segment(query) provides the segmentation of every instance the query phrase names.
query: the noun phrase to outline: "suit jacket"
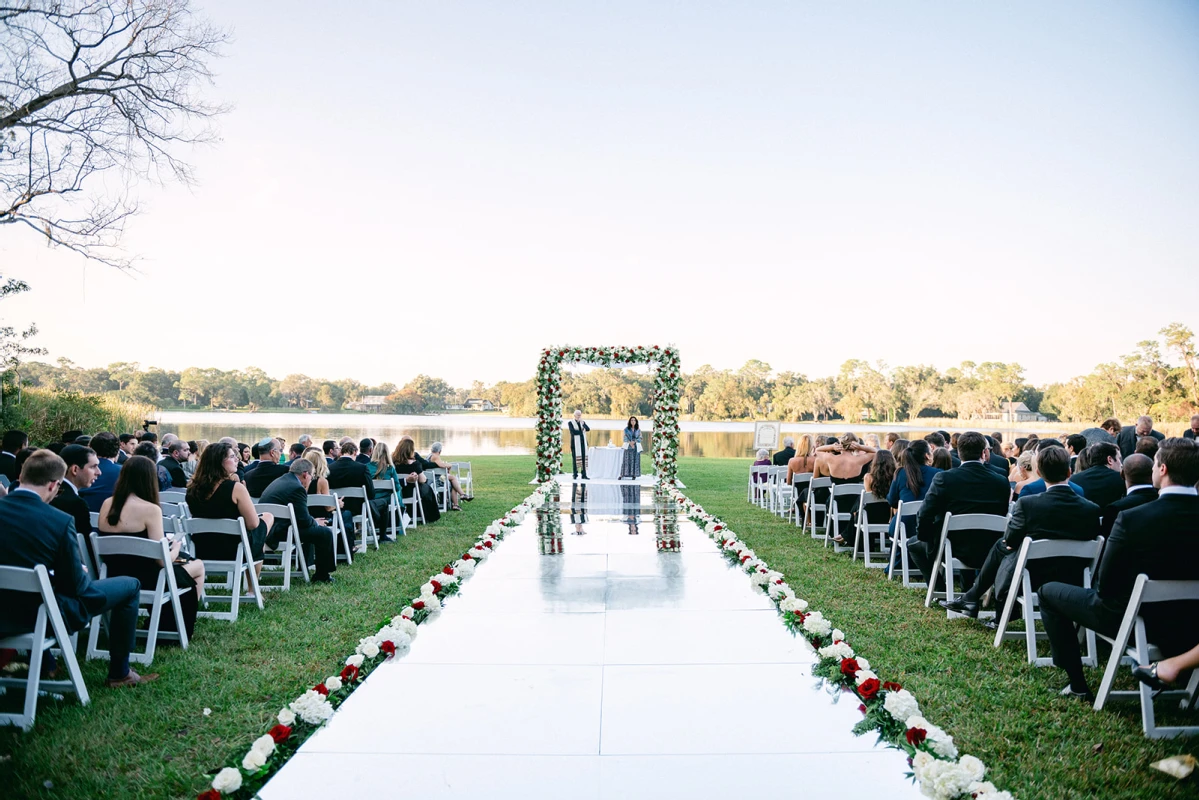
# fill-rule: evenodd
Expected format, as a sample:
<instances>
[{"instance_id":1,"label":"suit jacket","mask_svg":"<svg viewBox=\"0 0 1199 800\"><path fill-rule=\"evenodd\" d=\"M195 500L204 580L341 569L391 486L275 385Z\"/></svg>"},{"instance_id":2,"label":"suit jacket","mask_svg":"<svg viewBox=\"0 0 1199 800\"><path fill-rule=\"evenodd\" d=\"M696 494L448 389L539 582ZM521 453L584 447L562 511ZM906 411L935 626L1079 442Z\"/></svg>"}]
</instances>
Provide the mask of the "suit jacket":
<instances>
[{"instance_id":1,"label":"suit jacket","mask_svg":"<svg viewBox=\"0 0 1199 800\"><path fill-rule=\"evenodd\" d=\"M369 500L375 497L373 482L367 465L359 463L349 456L344 456L337 459L329 469L328 482L331 491L335 491L339 488L363 487ZM362 501L350 498L345 500L345 508L355 515L362 513Z\"/></svg>"},{"instance_id":2,"label":"suit jacket","mask_svg":"<svg viewBox=\"0 0 1199 800\"><path fill-rule=\"evenodd\" d=\"M1094 540L1100 530L1100 507L1065 487L1052 487L1045 492L1020 499L1013 509L1003 541L1010 551L1005 568L1001 567L996 579L998 595L1005 598L1012 578L1019 549L1026 538L1037 540L1063 539L1085 541ZM1060 581L1082 586L1082 570L1088 564L1084 560L1064 557L1030 562L1028 568L1033 590L1037 591L1044 582Z\"/></svg>"},{"instance_id":3,"label":"suit jacket","mask_svg":"<svg viewBox=\"0 0 1199 800\"><path fill-rule=\"evenodd\" d=\"M354 459L357 463L364 464L368 464L371 460L370 456L359 453Z\"/></svg>"},{"instance_id":4,"label":"suit jacket","mask_svg":"<svg viewBox=\"0 0 1199 800\"><path fill-rule=\"evenodd\" d=\"M302 533L314 530L318 525L310 514L307 503L308 494L295 474L287 473L275 479L262 493L260 502L281 505L292 504L297 530ZM286 528L286 523L281 521L274 526L278 531L272 530L272 536L277 540L281 539Z\"/></svg>"},{"instance_id":5,"label":"suit jacket","mask_svg":"<svg viewBox=\"0 0 1199 800\"><path fill-rule=\"evenodd\" d=\"M572 419L568 423L568 430L572 455L576 454L575 436L579 430ZM581 424L583 435L580 440L582 444L582 452L576 455L584 455L587 449L585 433L591 430L589 426L584 420Z\"/></svg>"},{"instance_id":6,"label":"suit jacket","mask_svg":"<svg viewBox=\"0 0 1199 800\"><path fill-rule=\"evenodd\" d=\"M18 476L16 470L16 460L14 454L4 452L0 454L0 474L4 475L10 482L17 480Z\"/></svg>"},{"instance_id":7,"label":"suit jacket","mask_svg":"<svg viewBox=\"0 0 1199 800\"><path fill-rule=\"evenodd\" d=\"M128 453L123 450L119 450L116 461L117 465L123 465L127 461L129 457Z\"/></svg>"},{"instance_id":8,"label":"suit jacket","mask_svg":"<svg viewBox=\"0 0 1199 800\"><path fill-rule=\"evenodd\" d=\"M935 547L940 538L945 514L989 514L1006 516L1011 492L1007 478L979 462L967 462L957 468L937 473L929 487L917 516L916 535L918 539ZM980 565L998 536L971 535L971 531L960 531L952 535L955 556L967 564Z\"/></svg>"},{"instance_id":9,"label":"suit jacket","mask_svg":"<svg viewBox=\"0 0 1199 800\"><path fill-rule=\"evenodd\" d=\"M1025 485L1018 496L1021 499L1046 492L1047 486L1044 479L1039 478ZM1085 497L1083 489L1072 482L1067 485L1080 497Z\"/></svg>"},{"instance_id":10,"label":"suit jacket","mask_svg":"<svg viewBox=\"0 0 1199 800\"><path fill-rule=\"evenodd\" d=\"M107 458L99 458L100 474L90 487L80 491L80 495L86 502L90 511L99 512L104 501L113 495L116 481L120 471L121 467Z\"/></svg>"},{"instance_id":11,"label":"suit jacket","mask_svg":"<svg viewBox=\"0 0 1199 800\"><path fill-rule=\"evenodd\" d=\"M1197 438L1194 430L1189 428L1182 433L1182 438L1187 439L1193 440Z\"/></svg>"},{"instance_id":12,"label":"suit jacket","mask_svg":"<svg viewBox=\"0 0 1199 800\"><path fill-rule=\"evenodd\" d=\"M989 460L989 466L1001 474L1006 478L1010 473L1010 465L1006 458L998 454L992 453Z\"/></svg>"},{"instance_id":13,"label":"suit jacket","mask_svg":"<svg viewBox=\"0 0 1199 800\"><path fill-rule=\"evenodd\" d=\"M83 532L86 538L92 529L90 511L86 502L79 494L77 490L67 484L65 479L57 494L50 504L53 507L70 515L73 519L76 532Z\"/></svg>"},{"instance_id":14,"label":"suit jacket","mask_svg":"<svg viewBox=\"0 0 1199 800\"><path fill-rule=\"evenodd\" d=\"M188 482L187 477L183 470L182 465L174 457L168 456L159 461L159 466L165 469L171 480L172 488L181 489L185 489Z\"/></svg>"},{"instance_id":15,"label":"suit jacket","mask_svg":"<svg viewBox=\"0 0 1199 800\"><path fill-rule=\"evenodd\" d=\"M263 462L255 469L246 474L245 483L251 497L260 497L273 482L282 475L288 473L289 467L285 464Z\"/></svg>"},{"instance_id":16,"label":"suit jacket","mask_svg":"<svg viewBox=\"0 0 1199 800\"><path fill-rule=\"evenodd\" d=\"M1110 504L1103 512L1101 522L1101 532L1105 539L1110 537L1116 519L1121 512L1156 500L1159 496L1157 488L1146 487L1129 494Z\"/></svg>"},{"instance_id":17,"label":"suit jacket","mask_svg":"<svg viewBox=\"0 0 1199 800\"><path fill-rule=\"evenodd\" d=\"M1081 488L1085 497L1103 509L1125 496L1126 489L1124 481L1120 474L1104 465L1096 465L1076 474L1070 478L1070 482Z\"/></svg>"},{"instance_id":18,"label":"suit jacket","mask_svg":"<svg viewBox=\"0 0 1199 800\"><path fill-rule=\"evenodd\" d=\"M1100 602L1114 614L1123 615L1137 576L1142 573L1154 580L1199 580L1199 497L1192 495L1166 494L1154 501L1123 511L1116 519L1099 566L1096 588ZM1146 606L1141 611L1150 641L1160 646L1167 657L1183 652L1199 642L1199 636L1194 623L1199 614L1199 602L1185 602Z\"/></svg>"},{"instance_id":19,"label":"suit jacket","mask_svg":"<svg viewBox=\"0 0 1199 800\"><path fill-rule=\"evenodd\" d=\"M105 606L106 596L96 588L82 565L72 516L45 503L36 495L26 491L16 491L0 500L0 564L29 568L41 563L51 571L51 581L67 628L73 632L82 629L90 618L98 613ZM0 634L10 634L32 631L40 601L38 595L0 591Z\"/></svg>"},{"instance_id":20,"label":"suit jacket","mask_svg":"<svg viewBox=\"0 0 1199 800\"><path fill-rule=\"evenodd\" d=\"M1134 425L1129 425L1122 428L1120 433L1116 438L1116 443L1122 454L1122 458L1126 458L1135 452L1136 443L1139 437L1137 436ZM1148 435L1160 441L1164 440L1164 435L1153 429Z\"/></svg>"},{"instance_id":21,"label":"suit jacket","mask_svg":"<svg viewBox=\"0 0 1199 800\"><path fill-rule=\"evenodd\" d=\"M795 450L791 447L786 447L773 455L772 462L774 466L786 466L791 459L795 457Z\"/></svg>"}]
</instances>

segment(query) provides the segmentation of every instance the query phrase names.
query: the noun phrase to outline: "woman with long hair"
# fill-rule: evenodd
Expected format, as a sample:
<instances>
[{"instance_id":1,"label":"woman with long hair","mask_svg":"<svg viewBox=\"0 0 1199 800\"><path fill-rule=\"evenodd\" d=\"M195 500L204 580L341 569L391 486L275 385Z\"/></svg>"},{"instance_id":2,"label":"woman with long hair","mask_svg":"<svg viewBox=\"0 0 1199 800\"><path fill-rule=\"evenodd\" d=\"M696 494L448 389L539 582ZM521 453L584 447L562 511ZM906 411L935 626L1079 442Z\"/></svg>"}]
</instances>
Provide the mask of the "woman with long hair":
<instances>
[{"instance_id":1,"label":"woman with long hair","mask_svg":"<svg viewBox=\"0 0 1199 800\"><path fill-rule=\"evenodd\" d=\"M952 457L948 447L938 447L933 453L933 457L932 466L939 470L948 470L952 468Z\"/></svg>"},{"instance_id":2,"label":"woman with long hair","mask_svg":"<svg viewBox=\"0 0 1199 800\"><path fill-rule=\"evenodd\" d=\"M887 500L892 509L897 509L900 502L908 503L923 501L928 489L939 470L932 466L933 453L929 443L922 438L911 441L903 453L902 466L895 474L887 496ZM904 523L909 533L914 531L914 514L905 514ZM890 532L894 534L897 517L892 520Z\"/></svg>"},{"instance_id":3,"label":"woman with long hair","mask_svg":"<svg viewBox=\"0 0 1199 800\"><path fill-rule=\"evenodd\" d=\"M256 572L261 573L264 544L275 518L271 513L258 514L245 485L237 480L239 457L236 447L221 441L206 448L187 491L186 500L193 517L203 519L243 519ZM237 545L230 541L229 537L212 534L195 534L192 538L198 555L213 560L233 560Z\"/></svg>"},{"instance_id":4,"label":"woman with long hair","mask_svg":"<svg viewBox=\"0 0 1199 800\"><path fill-rule=\"evenodd\" d=\"M394 468L398 474L404 476L401 489L404 499L412 498L414 491L420 502L425 522L430 523L437 521L440 517L440 509L433 489L429 484L421 463L416 454L414 440L408 436L403 436L397 445L393 457Z\"/></svg>"},{"instance_id":5,"label":"woman with long hair","mask_svg":"<svg viewBox=\"0 0 1199 800\"><path fill-rule=\"evenodd\" d=\"M135 455L128 458L118 474L113 495L104 500L100 510L98 531L100 536L117 535L145 538L151 541L161 541L165 535L162 512L159 503L158 477L155 463L147 457ZM187 636L192 637L198 606L198 598L203 592L205 572L203 561L180 555L182 538L171 542L169 553L171 564L165 565L160 560L128 555L112 555L104 557L108 576L130 576L139 579L143 591L153 591L161 568L168 566L173 570L176 583L179 589L195 588L179 597ZM173 613L166 613L162 619L162 630L178 630Z\"/></svg>"},{"instance_id":6,"label":"woman with long hair","mask_svg":"<svg viewBox=\"0 0 1199 800\"><path fill-rule=\"evenodd\" d=\"M903 438L897 438L891 445L889 449L895 459L898 466L902 468L904 461L903 457L905 452L911 445L911 440Z\"/></svg>"},{"instance_id":7,"label":"woman with long hair","mask_svg":"<svg viewBox=\"0 0 1199 800\"><path fill-rule=\"evenodd\" d=\"M397 492L400 490L398 474L395 469L388 446L385 442L379 442L374 446L367 467L372 480L391 480Z\"/></svg>"},{"instance_id":8,"label":"woman with long hair","mask_svg":"<svg viewBox=\"0 0 1199 800\"><path fill-rule=\"evenodd\" d=\"M637 416L630 416L623 434L624 452L622 458L622 465L619 478L625 478L638 479L641 475L641 468L640 457L642 436Z\"/></svg>"},{"instance_id":9,"label":"woman with long hair","mask_svg":"<svg viewBox=\"0 0 1199 800\"><path fill-rule=\"evenodd\" d=\"M788 461L786 480L787 485L791 485L795 476L800 474L813 473L815 466L815 445L811 434L801 434L796 445L796 455Z\"/></svg>"},{"instance_id":10,"label":"woman with long hair","mask_svg":"<svg viewBox=\"0 0 1199 800\"><path fill-rule=\"evenodd\" d=\"M876 452L870 470L863 480L865 490L878 498L885 498L889 494L892 483L896 475L896 463L894 457L889 450L881 449Z\"/></svg>"},{"instance_id":11,"label":"woman with long hair","mask_svg":"<svg viewBox=\"0 0 1199 800\"><path fill-rule=\"evenodd\" d=\"M330 493L328 479L329 469L328 462L322 450L311 447L303 452L302 457L313 465L314 478L310 483L307 494L317 494L326 495Z\"/></svg>"}]
</instances>

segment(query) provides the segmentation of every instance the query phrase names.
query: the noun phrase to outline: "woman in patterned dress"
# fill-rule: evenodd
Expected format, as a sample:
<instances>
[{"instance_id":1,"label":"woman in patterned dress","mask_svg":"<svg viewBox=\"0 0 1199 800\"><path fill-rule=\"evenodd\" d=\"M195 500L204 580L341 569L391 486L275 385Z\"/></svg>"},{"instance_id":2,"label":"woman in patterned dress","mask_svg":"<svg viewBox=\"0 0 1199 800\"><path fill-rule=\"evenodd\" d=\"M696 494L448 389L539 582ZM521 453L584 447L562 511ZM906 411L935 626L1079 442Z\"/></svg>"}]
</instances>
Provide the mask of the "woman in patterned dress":
<instances>
[{"instance_id":1,"label":"woman in patterned dress","mask_svg":"<svg viewBox=\"0 0 1199 800\"><path fill-rule=\"evenodd\" d=\"M624 449L620 478L638 479L641 475L640 462L640 453L641 433L638 420L635 416L631 416L626 427L623 432Z\"/></svg>"}]
</instances>

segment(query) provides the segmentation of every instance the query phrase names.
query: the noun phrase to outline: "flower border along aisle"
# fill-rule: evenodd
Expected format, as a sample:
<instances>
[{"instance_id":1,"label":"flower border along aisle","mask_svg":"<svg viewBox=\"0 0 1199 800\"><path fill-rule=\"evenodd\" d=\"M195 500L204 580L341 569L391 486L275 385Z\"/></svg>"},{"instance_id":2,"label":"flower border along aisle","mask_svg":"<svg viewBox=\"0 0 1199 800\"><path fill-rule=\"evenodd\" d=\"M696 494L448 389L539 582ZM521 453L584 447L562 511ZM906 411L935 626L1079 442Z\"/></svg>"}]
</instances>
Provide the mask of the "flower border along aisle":
<instances>
[{"instance_id":1,"label":"flower border along aisle","mask_svg":"<svg viewBox=\"0 0 1199 800\"><path fill-rule=\"evenodd\" d=\"M563 363L582 363L607 367L628 364L657 364L652 398L653 442L652 453L656 475L662 483L673 483L677 474L679 426L679 405L682 383L679 353L675 346L655 347L551 347L543 350L537 371L537 481L542 482L550 480L562 471L562 407L561 367Z\"/></svg>"},{"instance_id":2,"label":"flower border along aisle","mask_svg":"<svg viewBox=\"0 0 1199 800\"><path fill-rule=\"evenodd\" d=\"M671 485L664 490L700 528L719 544L722 554L733 564L746 572L755 586L767 593L778 609L784 623L793 633L803 635L817 652L818 658L812 673L845 691L853 691L861 702L859 708L865 717L853 728L858 736L876 730L879 740L908 754L913 777L919 784L923 794L936 800L960 800L968 797L983 800L1012 800L1012 795L983 780L986 769L982 761L970 755L960 755L952 737L923 717L916 698L898 683L882 681L866 659L856 654L841 632L818 611L810 610L808 602L798 597L780 572L774 571L716 517L709 514Z\"/></svg>"},{"instance_id":3,"label":"flower border along aisle","mask_svg":"<svg viewBox=\"0 0 1199 800\"><path fill-rule=\"evenodd\" d=\"M210 789L198 795L198 800L217 800L224 797L252 797L291 756L303 742L332 717L335 711L370 672L387 660L407 655L421 625L436 618L442 612L442 600L458 592L461 583L473 575L476 565L488 558L494 547L534 508L540 506L555 489L555 483L544 483L514 509L491 523L473 546L457 560L446 566L421 587L420 595L382 626L377 633L360 640L353 654L349 655L337 674L331 675L302 694L278 712L277 723L267 733L255 740L248 752L233 766L224 767L215 776Z\"/></svg>"}]
</instances>

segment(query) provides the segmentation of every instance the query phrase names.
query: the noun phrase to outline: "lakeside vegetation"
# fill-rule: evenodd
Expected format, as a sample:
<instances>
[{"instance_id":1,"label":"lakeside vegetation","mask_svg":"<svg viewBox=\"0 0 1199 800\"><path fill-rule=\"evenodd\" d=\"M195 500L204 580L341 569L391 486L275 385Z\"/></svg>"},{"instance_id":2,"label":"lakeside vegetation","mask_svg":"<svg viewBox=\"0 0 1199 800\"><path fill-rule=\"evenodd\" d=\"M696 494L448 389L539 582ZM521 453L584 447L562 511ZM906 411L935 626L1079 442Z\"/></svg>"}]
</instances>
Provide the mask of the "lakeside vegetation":
<instances>
[{"instance_id":1,"label":"lakeside vegetation","mask_svg":"<svg viewBox=\"0 0 1199 800\"><path fill-rule=\"evenodd\" d=\"M727 421L760 419L899 423L935 418L995 424L1007 402L1020 403L1051 421L1092 424L1113 415L1127 422L1146 412L1159 421L1184 421L1199 410L1199 362L1192 330L1177 322L1159 330L1159 338L1139 342L1133 351L1070 380L1037 387L1027 382L1019 363L966 362L943 371L929 365L889 367L854 358L843 363L836 376L812 377L793 371L777 371L764 361L750 360L737 370L717 370L706 364L685 375L681 402L684 420ZM379 412L401 414L441 413L470 399L487 400L517 417L536 416L536 388L533 380L454 387L440 378L420 374L401 387L391 382L370 387L352 379L326 380L296 373L275 379L258 367L230 371L192 366L179 372L120 361L101 368L82 368L61 357L55 365L30 361L12 370L10 380L24 386L89 395L111 396L130 403L162 408L256 410L342 411L370 396ZM595 417L651 414L652 375L632 370L600 369L563 373L563 406L584 408Z\"/></svg>"}]
</instances>

